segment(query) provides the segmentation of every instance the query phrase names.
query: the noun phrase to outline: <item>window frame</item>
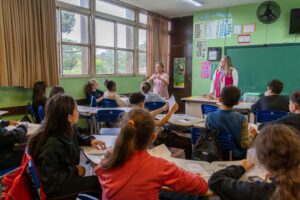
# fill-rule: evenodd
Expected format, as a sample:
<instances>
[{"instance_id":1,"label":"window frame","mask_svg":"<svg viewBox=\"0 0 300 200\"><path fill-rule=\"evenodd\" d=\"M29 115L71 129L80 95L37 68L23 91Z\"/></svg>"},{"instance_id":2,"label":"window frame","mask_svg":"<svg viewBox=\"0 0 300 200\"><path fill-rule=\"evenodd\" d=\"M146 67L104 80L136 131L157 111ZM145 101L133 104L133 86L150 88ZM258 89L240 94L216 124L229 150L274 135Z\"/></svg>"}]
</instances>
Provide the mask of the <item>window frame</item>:
<instances>
[{"instance_id":1,"label":"window frame","mask_svg":"<svg viewBox=\"0 0 300 200\"><path fill-rule=\"evenodd\" d=\"M146 29L146 43L148 39L147 30L147 24L139 23L139 12L147 15L147 11L127 4L125 3L113 0L100 0L102 1L122 7L130 9L134 11L135 18L134 21L100 12L96 10L96 0L89 0L89 8L86 8L70 4L56 0L56 8L59 13L59 24L59 34L60 38L57 38L58 54L59 72L59 76L62 78L94 77L101 77L130 76L141 76L145 78L146 74L139 74L139 53L146 53L146 61L147 59L147 49L144 51L139 49L139 29ZM62 41L62 35L61 28L62 30L61 15L61 11L65 11L77 14L84 15L88 17L88 35L89 37L88 44L76 43ZM88 47L89 54L88 59L89 66L88 67L88 74L63 74L63 70L62 61L63 60L62 49L63 45L72 45L82 47ZM98 45L96 43L96 19L112 22L114 23L114 47L109 47ZM114 50L114 74L96 74L96 49L105 49ZM133 49L121 48L117 48L117 24L120 24L133 27ZM118 50L127 51L133 52L133 68L132 72L122 74L118 73Z\"/></svg>"}]
</instances>

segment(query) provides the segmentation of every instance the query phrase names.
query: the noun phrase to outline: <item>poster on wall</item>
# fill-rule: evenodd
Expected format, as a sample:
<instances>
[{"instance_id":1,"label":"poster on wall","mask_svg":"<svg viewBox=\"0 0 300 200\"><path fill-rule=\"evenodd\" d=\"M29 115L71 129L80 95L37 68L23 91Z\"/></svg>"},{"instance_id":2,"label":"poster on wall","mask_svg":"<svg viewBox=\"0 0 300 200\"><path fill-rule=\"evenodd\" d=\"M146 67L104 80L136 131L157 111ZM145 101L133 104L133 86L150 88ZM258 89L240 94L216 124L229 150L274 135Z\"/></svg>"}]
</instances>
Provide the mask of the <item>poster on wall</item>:
<instances>
[{"instance_id":1,"label":"poster on wall","mask_svg":"<svg viewBox=\"0 0 300 200\"><path fill-rule=\"evenodd\" d=\"M207 52L207 41L203 40L199 40L201 41L196 41L196 57L205 58L206 58Z\"/></svg>"},{"instance_id":2,"label":"poster on wall","mask_svg":"<svg viewBox=\"0 0 300 200\"><path fill-rule=\"evenodd\" d=\"M209 79L211 76L211 62L209 61L205 61L201 63L201 71L200 69L201 73L201 78L204 79Z\"/></svg>"},{"instance_id":3,"label":"poster on wall","mask_svg":"<svg viewBox=\"0 0 300 200\"><path fill-rule=\"evenodd\" d=\"M205 29L205 23L203 22L198 22L194 24L194 38L197 39L205 39L205 31L204 33Z\"/></svg>"},{"instance_id":4,"label":"poster on wall","mask_svg":"<svg viewBox=\"0 0 300 200\"><path fill-rule=\"evenodd\" d=\"M243 33L254 33L256 29L256 24L247 24L243 25Z\"/></svg>"},{"instance_id":5,"label":"poster on wall","mask_svg":"<svg viewBox=\"0 0 300 200\"><path fill-rule=\"evenodd\" d=\"M234 25L234 34L241 34L242 32L242 26L240 25Z\"/></svg>"},{"instance_id":6,"label":"poster on wall","mask_svg":"<svg viewBox=\"0 0 300 200\"><path fill-rule=\"evenodd\" d=\"M214 20L210 21L206 21L205 30L206 28L206 39L216 39L218 36L218 20Z\"/></svg>"},{"instance_id":7,"label":"poster on wall","mask_svg":"<svg viewBox=\"0 0 300 200\"><path fill-rule=\"evenodd\" d=\"M228 18L230 19L223 19L219 20L219 36L220 38L231 37L232 29L232 18Z\"/></svg>"},{"instance_id":8,"label":"poster on wall","mask_svg":"<svg viewBox=\"0 0 300 200\"><path fill-rule=\"evenodd\" d=\"M242 34L238 35L238 43L241 44L249 44L251 42L251 38L250 34Z\"/></svg>"},{"instance_id":9,"label":"poster on wall","mask_svg":"<svg viewBox=\"0 0 300 200\"><path fill-rule=\"evenodd\" d=\"M185 59L184 57L182 58L174 58L174 77L173 75L174 81L174 88L184 88L185 76Z\"/></svg>"}]
</instances>

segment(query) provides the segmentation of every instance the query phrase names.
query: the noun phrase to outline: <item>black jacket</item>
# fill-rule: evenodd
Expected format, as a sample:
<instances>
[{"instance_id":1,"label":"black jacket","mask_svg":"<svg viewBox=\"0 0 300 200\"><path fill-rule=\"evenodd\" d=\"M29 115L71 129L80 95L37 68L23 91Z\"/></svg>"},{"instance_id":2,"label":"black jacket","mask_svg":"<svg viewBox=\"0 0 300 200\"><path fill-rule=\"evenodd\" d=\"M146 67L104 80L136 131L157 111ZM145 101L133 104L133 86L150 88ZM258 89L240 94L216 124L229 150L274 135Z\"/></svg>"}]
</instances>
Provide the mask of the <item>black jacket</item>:
<instances>
[{"instance_id":1,"label":"black jacket","mask_svg":"<svg viewBox=\"0 0 300 200\"><path fill-rule=\"evenodd\" d=\"M259 182L259 181L255 182L241 181L237 180L246 172L242 166L230 166L222 170L215 172L210 178L208 182L209 188L219 196L223 200L269 200L272 195L276 187L274 183Z\"/></svg>"},{"instance_id":2,"label":"black jacket","mask_svg":"<svg viewBox=\"0 0 300 200\"><path fill-rule=\"evenodd\" d=\"M20 125L14 129L10 131L4 128L9 125L9 122L7 121L0 120L0 165L1 165L7 161L9 157L13 156L14 147L16 143L24 143L26 139L27 128L23 125Z\"/></svg>"},{"instance_id":3,"label":"black jacket","mask_svg":"<svg viewBox=\"0 0 300 200\"><path fill-rule=\"evenodd\" d=\"M251 106L251 111L255 113L261 110L273 110L289 112L289 100L288 96L276 95L272 95L270 96L264 96L259 99L256 103Z\"/></svg>"},{"instance_id":4,"label":"black jacket","mask_svg":"<svg viewBox=\"0 0 300 200\"><path fill-rule=\"evenodd\" d=\"M58 137L49 137L46 142L43 146L40 154L37 160L35 160L37 166L40 174L42 183L46 193L48 195L54 194L62 189L65 184L66 184L74 178L78 176L78 171L76 167L79 163L80 157L80 145L90 145L90 141L95 138L91 136L87 136L78 133L76 126L74 129L74 134L70 135L66 135Z\"/></svg>"},{"instance_id":5,"label":"black jacket","mask_svg":"<svg viewBox=\"0 0 300 200\"><path fill-rule=\"evenodd\" d=\"M258 130L262 129L265 125L270 124L282 124L290 126L294 128L298 131L298 135L300 136L300 114L290 114L286 116L277 120L271 122L265 123L263 123L258 126Z\"/></svg>"}]
</instances>

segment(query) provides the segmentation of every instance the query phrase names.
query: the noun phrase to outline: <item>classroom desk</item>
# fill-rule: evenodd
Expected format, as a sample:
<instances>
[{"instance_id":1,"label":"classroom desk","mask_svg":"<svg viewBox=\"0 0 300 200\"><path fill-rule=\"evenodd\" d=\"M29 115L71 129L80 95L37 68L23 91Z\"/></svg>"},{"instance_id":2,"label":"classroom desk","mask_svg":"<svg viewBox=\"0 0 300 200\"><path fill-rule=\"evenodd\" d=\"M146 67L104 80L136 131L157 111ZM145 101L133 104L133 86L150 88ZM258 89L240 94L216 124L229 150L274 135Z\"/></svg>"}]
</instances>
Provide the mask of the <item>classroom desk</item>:
<instances>
[{"instance_id":1,"label":"classroom desk","mask_svg":"<svg viewBox=\"0 0 300 200\"><path fill-rule=\"evenodd\" d=\"M220 100L213 99L209 99L204 97L198 96L193 97L192 95L192 97L182 98L181 100L185 102L185 113L190 116L203 118L201 107L202 104L210 104L219 106L221 105L219 101ZM247 113L249 123L250 121L254 121L254 118L251 114L250 116L251 106L253 103L240 102L238 105L234 106L234 109L239 112L243 113Z\"/></svg>"},{"instance_id":2,"label":"classroom desk","mask_svg":"<svg viewBox=\"0 0 300 200\"><path fill-rule=\"evenodd\" d=\"M175 114L167 121L171 124L184 127L192 127L194 124L201 123L206 120L200 118L191 116L186 114ZM166 115L164 114L159 114L155 116L155 118L160 120L161 119Z\"/></svg>"},{"instance_id":3,"label":"classroom desk","mask_svg":"<svg viewBox=\"0 0 300 200\"><path fill-rule=\"evenodd\" d=\"M110 108L94 107L78 105L77 107L79 112L81 116L86 117L91 117L90 125L91 127L91 134L99 133L98 132L98 126L96 118L96 115L99 110L123 110L124 112L128 112L133 108L127 107L122 107Z\"/></svg>"},{"instance_id":4,"label":"classroom desk","mask_svg":"<svg viewBox=\"0 0 300 200\"><path fill-rule=\"evenodd\" d=\"M6 111L0 110L0 116L4 115L8 113L8 111Z\"/></svg>"}]
</instances>

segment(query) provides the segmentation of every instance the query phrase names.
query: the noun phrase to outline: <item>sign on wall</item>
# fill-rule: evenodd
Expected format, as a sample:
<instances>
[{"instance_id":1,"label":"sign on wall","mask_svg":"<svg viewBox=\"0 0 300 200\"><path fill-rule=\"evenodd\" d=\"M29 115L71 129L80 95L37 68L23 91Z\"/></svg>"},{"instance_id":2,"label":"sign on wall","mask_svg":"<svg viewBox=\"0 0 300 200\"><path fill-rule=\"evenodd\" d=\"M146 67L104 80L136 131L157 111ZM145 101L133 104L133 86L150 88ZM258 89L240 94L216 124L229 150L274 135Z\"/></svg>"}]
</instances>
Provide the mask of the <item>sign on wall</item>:
<instances>
[{"instance_id":1,"label":"sign on wall","mask_svg":"<svg viewBox=\"0 0 300 200\"><path fill-rule=\"evenodd\" d=\"M185 59L184 57L182 58L174 58L174 88L184 88L185 84Z\"/></svg>"}]
</instances>

